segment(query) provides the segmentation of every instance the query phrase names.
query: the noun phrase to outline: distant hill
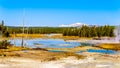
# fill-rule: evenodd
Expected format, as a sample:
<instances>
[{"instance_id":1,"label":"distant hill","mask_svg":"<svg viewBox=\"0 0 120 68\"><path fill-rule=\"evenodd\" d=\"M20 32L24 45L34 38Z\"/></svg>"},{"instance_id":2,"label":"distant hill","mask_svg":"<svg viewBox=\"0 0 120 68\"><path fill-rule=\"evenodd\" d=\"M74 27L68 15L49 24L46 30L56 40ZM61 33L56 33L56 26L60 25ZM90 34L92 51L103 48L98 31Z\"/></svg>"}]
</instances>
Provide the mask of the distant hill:
<instances>
[{"instance_id":1,"label":"distant hill","mask_svg":"<svg viewBox=\"0 0 120 68\"><path fill-rule=\"evenodd\" d=\"M77 22L77 23L70 24L66 25L62 24L63 25L59 25L59 27L80 27L84 25L88 25L86 24Z\"/></svg>"}]
</instances>

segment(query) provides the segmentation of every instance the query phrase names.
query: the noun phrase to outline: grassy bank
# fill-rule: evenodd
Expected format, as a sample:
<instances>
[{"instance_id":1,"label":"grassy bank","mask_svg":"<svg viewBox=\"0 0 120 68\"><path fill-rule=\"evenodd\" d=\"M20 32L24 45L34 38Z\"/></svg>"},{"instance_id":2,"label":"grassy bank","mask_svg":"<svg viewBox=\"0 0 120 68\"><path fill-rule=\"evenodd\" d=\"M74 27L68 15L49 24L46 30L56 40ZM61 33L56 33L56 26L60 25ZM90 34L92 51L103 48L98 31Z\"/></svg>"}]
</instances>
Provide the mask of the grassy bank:
<instances>
[{"instance_id":1,"label":"grassy bank","mask_svg":"<svg viewBox=\"0 0 120 68\"><path fill-rule=\"evenodd\" d=\"M99 47L104 49L113 50L120 50L120 44L102 44L97 47Z\"/></svg>"},{"instance_id":2,"label":"grassy bank","mask_svg":"<svg viewBox=\"0 0 120 68\"><path fill-rule=\"evenodd\" d=\"M34 38L39 38L45 36L42 34L17 34L13 35L15 34L10 34L10 37L13 38L15 37L13 36L18 37L22 37L27 38L25 37Z\"/></svg>"},{"instance_id":3,"label":"grassy bank","mask_svg":"<svg viewBox=\"0 0 120 68\"><path fill-rule=\"evenodd\" d=\"M72 56L72 57L76 57L78 59L82 59L86 57L84 56L75 54L72 52L55 52L57 53L51 52L46 51L48 50L40 49L39 50L37 49L38 50L33 49L29 49L29 50L25 48L9 48L11 49L4 50L0 50L0 57L13 57L24 58L38 60L43 61L47 61L58 60L62 58L66 58ZM23 51L26 50L28 51Z\"/></svg>"}]
</instances>

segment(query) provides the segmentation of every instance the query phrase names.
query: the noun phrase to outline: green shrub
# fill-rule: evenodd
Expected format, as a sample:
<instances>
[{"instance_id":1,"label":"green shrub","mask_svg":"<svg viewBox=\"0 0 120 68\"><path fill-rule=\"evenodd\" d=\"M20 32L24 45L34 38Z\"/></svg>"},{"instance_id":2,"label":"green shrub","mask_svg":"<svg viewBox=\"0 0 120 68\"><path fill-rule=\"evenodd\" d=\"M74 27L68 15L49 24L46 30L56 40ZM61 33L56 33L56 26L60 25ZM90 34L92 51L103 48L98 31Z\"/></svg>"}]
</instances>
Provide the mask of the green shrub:
<instances>
[{"instance_id":1,"label":"green shrub","mask_svg":"<svg viewBox=\"0 0 120 68\"><path fill-rule=\"evenodd\" d=\"M2 36L5 37L9 37L10 36L9 31L8 33L7 31L3 33Z\"/></svg>"},{"instance_id":2,"label":"green shrub","mask_svg":"<svg viewBox=\"0 0 120 68\"><path fill-rule=\"evenodd\" d=\"M9 42L6 40L2 41L0 43L0 49L6 49L11 46L10 42Z\"/></svg>"}]
</instances>

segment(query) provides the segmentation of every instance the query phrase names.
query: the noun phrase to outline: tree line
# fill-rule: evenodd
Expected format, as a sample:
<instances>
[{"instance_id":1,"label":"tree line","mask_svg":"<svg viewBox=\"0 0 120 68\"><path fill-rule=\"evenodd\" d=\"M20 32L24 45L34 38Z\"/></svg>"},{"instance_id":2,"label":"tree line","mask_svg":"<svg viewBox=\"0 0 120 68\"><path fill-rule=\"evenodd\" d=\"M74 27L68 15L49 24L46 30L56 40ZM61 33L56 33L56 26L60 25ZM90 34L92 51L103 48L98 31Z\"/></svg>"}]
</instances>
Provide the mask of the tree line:
<instances>
[{"instance_id":1,"label":"tree line","mask_svg":"<svg viewBox=\"0 0 120 68\"><path fill-rule=\"evenodd\" d=\"M100 37L104 36L113 37L114 35L114 26L104 25L106 26L89 26L75 27L25 27L25 32L24 30L25 33L34 34L45 34L56 33L60 33L64 35L62 36L72 36L87 37ZM16 33L22 33L23 31L22 32L23 27L16 27L8 26L9 29L8 30L9 33L12 34L15 32Z\"/></svg>"},{"instance_id":2,"label":"tree line","mask_svg":"<svg viewBox=\"0 0 120 68\"><path fill-rule=\"evenodd\" d=\"M56 33L60 33L64 35L62 36L72 36L87 37L100 37L104 36L113 37L114 35L113 31L114 33L114 26L104 25L106 26L89 26L75 27L25 27L25 32L24 30L25 33L34 34L45 34ZM23 32L22 29L24 28L20 27L16 27L8 26L8 32L11 34L15 33L13 32L18 33L22 33Z\"/></svg>"},{"instance_id":3,"label":"tree line","mask_svg":"<svg viewBox=\"0 0 120 68\"><path fill-rule=\"evenodd\" d=\"M113 37L114 35L114 26L104 25L106 26L84 26L77 28L68 28L63 31L63 36L73 36L86 37Z\"/></svg>"},{"instance_id":4,"label":"tree line","mask_svg":"<svg viewBox=\"0 0 120 68\"><path fill-rule=\"evenodd\" d=\"M24 29L24 33L35 34L44 34L57 33L63 33L63 30L69 27L24 27L25 31ZM8 31L11 35L12 34L15 32L17 34L18 33L22 33L23 31L23 27L18 27L10 26L6 26L8 27Z\"/></svg>"}]
</instances>

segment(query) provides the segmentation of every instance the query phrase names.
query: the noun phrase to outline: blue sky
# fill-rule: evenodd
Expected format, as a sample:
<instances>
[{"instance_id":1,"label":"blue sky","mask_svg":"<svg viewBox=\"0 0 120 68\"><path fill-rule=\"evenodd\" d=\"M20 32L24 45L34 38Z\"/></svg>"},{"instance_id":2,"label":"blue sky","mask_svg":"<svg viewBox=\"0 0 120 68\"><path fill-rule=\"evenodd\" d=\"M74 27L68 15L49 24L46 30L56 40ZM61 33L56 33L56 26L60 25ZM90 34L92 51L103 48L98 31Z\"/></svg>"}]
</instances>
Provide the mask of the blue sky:
<instances>
[{"instance_id":1,"label":"blue sky","mask_svg":"<svg viewBox=\"0 0 120 68\"><path fill-rule=\"evenodd\" d=\"M70 24L74 23L79 22L87 24L92 24L103 25L107 24L112 25L116 25L120 24L120 1L118 0L0 0L0 21L3 20L5 21L5 25L14 26L21 26L22 24L23 13L23 9L25 9L25 25L32 26L57 26L63 24Z\"/></svg>"}]
</instances>

